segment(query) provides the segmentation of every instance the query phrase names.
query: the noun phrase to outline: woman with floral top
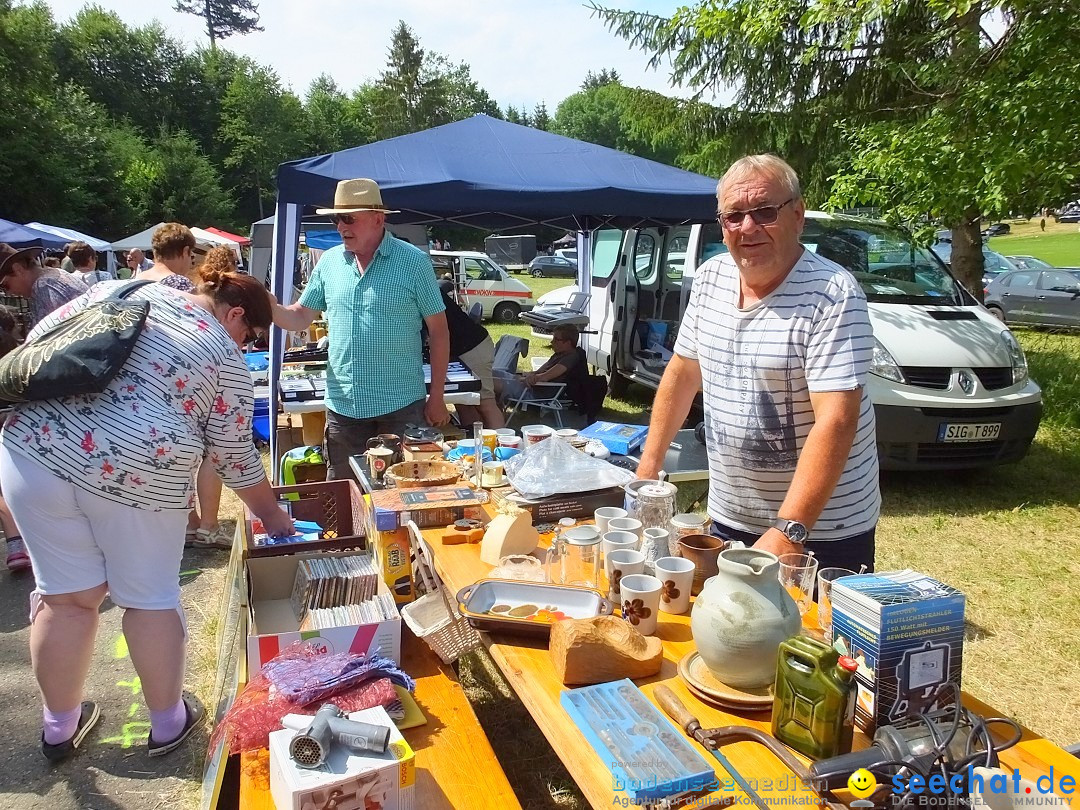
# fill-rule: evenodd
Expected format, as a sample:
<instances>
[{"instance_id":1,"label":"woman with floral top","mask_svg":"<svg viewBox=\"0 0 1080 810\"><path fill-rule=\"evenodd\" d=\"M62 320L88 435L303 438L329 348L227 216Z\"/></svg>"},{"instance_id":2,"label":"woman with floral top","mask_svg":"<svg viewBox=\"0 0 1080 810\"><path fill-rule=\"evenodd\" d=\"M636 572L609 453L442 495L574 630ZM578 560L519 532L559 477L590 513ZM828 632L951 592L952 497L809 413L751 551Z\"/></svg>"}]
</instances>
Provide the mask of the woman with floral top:
<instances>
[{"instance_id":1,"label":"woman with floral top","mask_svg":"<svg viewBox=\"0 0 1080 810\"><path fill-rule=\"evenodd\" d=\"M193 291L195 285L191 279L197 252L201 253L197 246L196 240L190 229L182 224L173 222L164 224L157 229L152 236L154 263L149 269L141 271L135 276L139 280L156 281L166 286L185 292Z\"/></svg>"},{"instance_id":2,"label":"woman with floral top","mask_svg":"<svg viewBox=\"0 0 1080 810\"><path fill-rule=\"evenodd\" d=\"M31 597L31 659L44 702L43 754L52 762L71 755L100 717L96 703L83 700L83 687L92 657L99 607L107 593L124 612L123 629L150 713L149 755L158 756L175 749L201 720L202 708L183 689L186 631L178 581L187 515L193 503L195 474L204 456L273 535L292 534L292 521L278 506L251 438L253 395L251 377L238 347L269 327L272 312L263 286L248 275L209 273L191 295L155 283L136 289L128 299L150 301L150 313L128 361L102 393L19 404L0 432L0 483L32 560L37 587ZM30 340L89 304L115 292L128 282L103 282L43 320L28 336Z\"/></svg>"}]
</instances>

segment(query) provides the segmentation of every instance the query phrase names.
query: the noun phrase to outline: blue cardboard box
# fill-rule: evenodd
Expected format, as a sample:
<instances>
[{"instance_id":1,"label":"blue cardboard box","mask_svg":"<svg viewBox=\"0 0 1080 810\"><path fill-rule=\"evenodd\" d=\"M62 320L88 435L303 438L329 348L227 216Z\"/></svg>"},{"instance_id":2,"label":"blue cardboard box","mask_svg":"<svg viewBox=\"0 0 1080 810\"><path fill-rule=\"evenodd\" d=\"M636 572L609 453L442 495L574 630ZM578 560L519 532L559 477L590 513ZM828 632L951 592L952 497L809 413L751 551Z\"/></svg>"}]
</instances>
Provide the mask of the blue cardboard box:
<instances>
[{"instance_id":1,"label":"blue cardboard box","mask_svg":"<svg viewBox=\"0 0 1080 810\"><path fill-rule=\"evenodd\" d=\"M599 421L579 431L579 436L600 441L610 452L622 455L627 455L642 445L648 432L648 426L616 423Z\"/></svg>"}]
</instances>

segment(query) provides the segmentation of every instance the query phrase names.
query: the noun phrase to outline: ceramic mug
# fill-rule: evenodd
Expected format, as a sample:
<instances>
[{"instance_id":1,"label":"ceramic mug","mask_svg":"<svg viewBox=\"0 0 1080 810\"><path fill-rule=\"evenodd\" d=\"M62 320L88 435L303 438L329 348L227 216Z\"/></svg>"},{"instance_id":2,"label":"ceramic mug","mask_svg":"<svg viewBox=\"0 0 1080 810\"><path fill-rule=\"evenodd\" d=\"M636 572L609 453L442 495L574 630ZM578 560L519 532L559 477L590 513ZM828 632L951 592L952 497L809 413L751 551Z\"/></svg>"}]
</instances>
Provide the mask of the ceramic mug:
<instances>
[{"instance_id":1,"label":"ceramic mug","mask_svg":"<svg viewBox=\"0 0 1080 810\"><path fill-rule=\"evenodd\" d=\"M521 449L522 438L512 434L510 435L499 435L497 438L497 443L499 447L514 449Z\"/></svg>"},{"instance_id":2,"label":"ceramic mug","mask_svg":"<svg viewBox=\"0 0 1080 810\"><path fill-rule=\"evenodd\" d=\"M662 586L661 581L653 576L642 574L633 574L622 577L620 584L622 617L643 635L652 635L656 630Z\"/></svg>"},{"instance_id":3,"label":"ceramic mug","mask_svg":"<svg viewBox=\"0 0 1080 810\"><path fill-rule=\"evenodd\" d=\"M626 548L617 548L610 553L609 562L604 564L611 572L608 579L609 591L609 599L616 604L620 604L620 582L623 577L632 574L642 574L644 570L644 556L641 552Z\"/></svg>"},{"instance_id":4,"label":"ceramic mug","mask_svg":"<svg viewBox=\"0 0 1080 810\"><path fill-rule=\"evenodd\" d=\"M611 518L608 523L608 531L627 531L633 533L637 537L639 544L643 536L643 525L641 521L635 518L627 517Z\"/></svg>"},{"instance_id":5,"label":"ceramic mug","mask_svg":"<svg viewBox=\"0 0 1080 810\"><path fill-rule=\"evenodd\" d=\"M637 551L638 540L636 536L629 532L609 531L602 535L601 549L602 557L605 561L605 571L610 582L612 576L612 572L607 561L609 554L619 548Z\"/></svg>"},{"instance_id":6,"label":"ceramic mug","mask_svg":"<svg viewBox=\"0 0 1080 810\"><path fill-rule=\"evenodd\" d=\"M481 482L483 487L496 487L501 485L504 475L504 470L502 462L484 462L482 468L482 477Z\"/></svg>"},{"instance_id":7,"label":"ceramic mug","mask_svg":"<svg viewBox=\"0 0 1080 810\"><path fill-rule=\"evenodd\" d=\"M661 611L673 614L683 614L689 609L691 592L695 570L694 562L684 558L667 556L659 558L655 561L655 577L662 582L662 586L659 607Z\"/></svg>"},{"instance_id":8,"label":"ceramic mug","mask_svg":"<svg viewBox=\"0 0 1080 810\"><path fill-rule=\"evenodd\" d=\"M525 442L528 445L536 444L552 435L552 429L544 425L530 425L522 427L521 431Z\"/></svg>"},{"instance_id":9,"label":"ceramic mug","mask_svg":"<svg viewBox=\"0 0 1080 810\"><path fill-rule=\"evenodd\" d=\"M599 508L594 511L594 522L602 538L609 530L608 523L610 519L618 517L627 517L626 511L619 507L612 507L608 506Z\"/></svg>"},{"instance_id":10,"label":"ceramic mug","mask_svg":"<svg viewBox=\"0 0 1080 810\"><path fill-rule=\"evenodd\" d=\"M386 470L392 464L393 454L393 450L385 445L379 444L367 450L366 455L372 480L375 481L382 481Z\"/></svg>"},{"instance_id":11,"label":"ceramic mug","mask_svg":"<svg viewBox=\"0 0 1080 810\"><path fill-rule=\"evenodd\" d=\"M494 454L497 445L498 435L494 429L484 429L481 433L483 445Z\"/></svg>"}]
</instances>

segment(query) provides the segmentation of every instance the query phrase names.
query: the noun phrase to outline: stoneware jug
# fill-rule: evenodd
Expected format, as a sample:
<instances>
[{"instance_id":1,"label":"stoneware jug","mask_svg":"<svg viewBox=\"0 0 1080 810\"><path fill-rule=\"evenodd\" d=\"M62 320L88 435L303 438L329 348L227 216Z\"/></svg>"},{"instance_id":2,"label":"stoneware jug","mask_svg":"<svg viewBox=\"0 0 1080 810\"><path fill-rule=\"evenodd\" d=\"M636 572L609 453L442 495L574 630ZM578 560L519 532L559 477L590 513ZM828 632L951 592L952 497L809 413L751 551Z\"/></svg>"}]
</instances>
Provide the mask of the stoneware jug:
<instances>
[{"instance_id":1,"label":"stoneware jug","mask_svg":"<svg viewBox=\"0 0 1080 810\"><path fill-rule=\"evenodd\" d=\"M718 574L707 581L695 602L691 614L691 632L699 654L714 675L727 686L745 688L765 687L775 680L779 644L799 633L801 617L796 604L778 580L779 560L774 554L750 548L729 548L720 552L717 560Z\"/></svg>"}]
</instances>

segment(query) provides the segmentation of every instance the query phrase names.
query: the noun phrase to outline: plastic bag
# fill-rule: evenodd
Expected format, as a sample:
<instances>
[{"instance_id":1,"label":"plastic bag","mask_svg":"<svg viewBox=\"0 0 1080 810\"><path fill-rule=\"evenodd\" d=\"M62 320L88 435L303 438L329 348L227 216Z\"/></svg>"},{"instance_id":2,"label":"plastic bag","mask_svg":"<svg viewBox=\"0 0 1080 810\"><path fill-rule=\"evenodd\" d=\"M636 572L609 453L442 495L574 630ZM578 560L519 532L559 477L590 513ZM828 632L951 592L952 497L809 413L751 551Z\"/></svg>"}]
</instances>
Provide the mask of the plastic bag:
<instances>
[{"instance_id":1,"label":"plastic bag","mask_svg":"<svg viewBox=\"0 0 1080 810\"><path fill-rule=\"evenodd\" d=\"M555 435L544 440L527 446L523 452L505 461L504 468L509 481L521 495L531 500L562 493L584 492L624 485L635 479L634 474L600 459L594 458L576 449Z\"/></svg>"},{"instance_id":2,"label":"plastic bag","mask_svg":"<svg viewBox=\"0 0 1080 810\"><path fill-rule=\"evenodd\" d=\"M366 679L342 678L342 656L365 661L365 656L348 653L329 655L319 654L315 645L302 641L288 646L253 676L214 729L210 743L211 751L223 740L228 751L233 754L267 748L270 732L281 727L281 718L289 713L314 714L325 699L330 699L344 711L349 712L381 705L393 716L404 717L404 710L394 686L395 681L402 683L401 674L390 676L378 667L368 669ZM288 685L294 697L310 697L312 688L317 689L315 701L305 704L293 702L268 678L268 669ZM337 688L326 691L319 689L329 681L338 681ZM414 682L405 674L405 688L413 692ZM359 675L360 667L347 668L350 676Z\"/></svg>"}]
</instances>

